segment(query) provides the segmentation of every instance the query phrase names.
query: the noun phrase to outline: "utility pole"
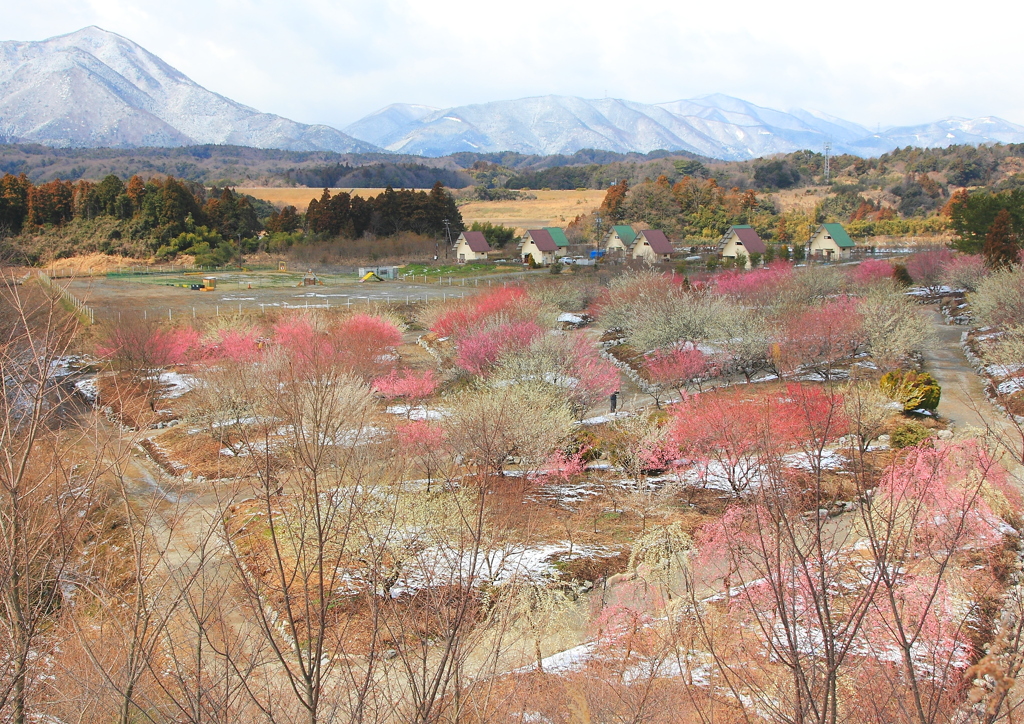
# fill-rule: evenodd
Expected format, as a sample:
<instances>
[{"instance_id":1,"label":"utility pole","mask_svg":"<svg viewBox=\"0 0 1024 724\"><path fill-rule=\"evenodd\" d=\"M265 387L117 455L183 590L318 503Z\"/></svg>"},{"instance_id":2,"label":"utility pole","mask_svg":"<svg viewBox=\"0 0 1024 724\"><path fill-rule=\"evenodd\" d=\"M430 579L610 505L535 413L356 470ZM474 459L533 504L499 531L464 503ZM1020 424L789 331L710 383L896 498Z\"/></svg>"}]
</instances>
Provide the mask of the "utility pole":
<instances>
[{"instance_id":1,"label":"utility pole","mask_svg":"<svg viewBox=\"0 0 1024 724\"><path fill-rule=\"evenodd\" d=\"M447 244L446 249L446 260L448 257L449 251L452 246L452 242L450 230L450 223L449 219L445 218L443 222L445 229L446 240Z\"/></svg>"}]
</instances>

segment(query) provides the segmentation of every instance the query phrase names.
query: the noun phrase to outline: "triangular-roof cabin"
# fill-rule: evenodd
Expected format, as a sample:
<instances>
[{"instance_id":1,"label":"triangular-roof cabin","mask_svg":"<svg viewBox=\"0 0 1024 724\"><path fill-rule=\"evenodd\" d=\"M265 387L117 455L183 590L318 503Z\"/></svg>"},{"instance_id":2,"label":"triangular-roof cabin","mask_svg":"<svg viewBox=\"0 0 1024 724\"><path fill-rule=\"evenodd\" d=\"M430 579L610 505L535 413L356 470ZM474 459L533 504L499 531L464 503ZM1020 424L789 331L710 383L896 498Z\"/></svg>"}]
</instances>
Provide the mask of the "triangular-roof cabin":
<instances>
[{"instance_id":1,"label":"triangular-roof cabin","mask_svg":"<svg viewBox=\"0 0 1024 724\"><path fill-rule=\"evenodd\" d=\"M668 261L675 250L662 230L647 229L639 231L630 249L630 257L634 259L643 259L653 264L662 261Z\"/></svg>"},{"instance_id":2,"label":"triangular-roof cabin","mask_svg":"<svg viewBox=\"0 0 1024 724\"><path fill-rule=\"evenodd\" d=\"M765 244L754 229L748 225L732 225L719 242L718 251L720 257L725 258L736 259L741 254L746 257L745 267L749 269L752 265L750 255L754 253L763 255L766 250Z\"/></svg>"},{"instance_id":3,"label":"triangular-roof cabin","mask_svg":"<svg viewBox=\"0 0 1024 724\"><path fill-rule=\"evenodd\" d=\"M471 261L478 261L487 260L488 254L492 250L483 233L479 231L465 231L460 233L457 241L455 254L459 263L465 263Z\"/></svg>"},{"instance_id":4,"label":"triangular-roof cabin","mask_svg":"<svg viewBox=\"0 0 1024 724\"><path fill-rule=\"evenodd\" d=\"M548 265L554 263L558 256L564 255L564 251L561 251L548 230L542 228L527 230L523 236L520 245L520 254L524 263L528 263L531 256L536 264Z\"/></svg>"},{"instance_id":5,"label":"triangular-roof cabin","mask_svg":"<svg viewBox=\"0 0 1024 724\"><path fill-rule=\"evenodd\" d=\"M603 241L603 250L607 253L613 253L620 252L625 254L635 241L637 234L630 225L615 225L609 231Z\"/></svg>"},{"instance_id":6,"label":"triangular-roof cabin","mask_svg":"<svg viewBox=\"0 0 1024 724\"><path fill-rule=\"evenodd\" d=\"M855 244L841 224L837 223L826 223L820 225L811 236L808 242L808 255L826 259L849 259Z\"/></svg>"}]
</instances>

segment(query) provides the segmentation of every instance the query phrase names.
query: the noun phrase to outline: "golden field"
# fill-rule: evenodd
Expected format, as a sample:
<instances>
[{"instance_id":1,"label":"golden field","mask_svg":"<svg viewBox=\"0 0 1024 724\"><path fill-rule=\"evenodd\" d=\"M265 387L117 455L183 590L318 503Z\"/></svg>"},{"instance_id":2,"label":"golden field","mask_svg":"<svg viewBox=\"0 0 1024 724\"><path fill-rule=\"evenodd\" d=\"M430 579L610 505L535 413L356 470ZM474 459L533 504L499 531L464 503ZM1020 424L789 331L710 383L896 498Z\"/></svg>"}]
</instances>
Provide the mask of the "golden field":
<instances>
[{"instance_id":1,"label":"golden field","mask_svg":"<svg viewBox=\"0 0 1024 724\"><path fill-rule=\"evenodd\" d=\"M599 207L605 195L603 190L552 190L548 191L529 191L536 199L513 201L475 201L459 207L464 221L467 225L475 221L486 222L524 229L551 226L564 227L578 215L587 213Z\"/></svg>"},{"instance_id":2,"label":"golden field","mask_svg":"<svg viewBox=\"0 0 1024 724\"><path fill-rule=\"evenodd\" d=\"M460 206L464 222L468 225L476 221L487 222L524 229L546 226L565 226L578 215L592 211L599 206L606 192L602 190L550 190L526 192L538 198L515 201L476 201ZM301 212L307 208L310 200L321 195L323 190L307 188L275 188L239 187L235 190L280 206L293 205ZM378 195L383 189L360 189L340 188L331 190L331 195L343 191L365 197Z\"/></svg>"}]
</instances>

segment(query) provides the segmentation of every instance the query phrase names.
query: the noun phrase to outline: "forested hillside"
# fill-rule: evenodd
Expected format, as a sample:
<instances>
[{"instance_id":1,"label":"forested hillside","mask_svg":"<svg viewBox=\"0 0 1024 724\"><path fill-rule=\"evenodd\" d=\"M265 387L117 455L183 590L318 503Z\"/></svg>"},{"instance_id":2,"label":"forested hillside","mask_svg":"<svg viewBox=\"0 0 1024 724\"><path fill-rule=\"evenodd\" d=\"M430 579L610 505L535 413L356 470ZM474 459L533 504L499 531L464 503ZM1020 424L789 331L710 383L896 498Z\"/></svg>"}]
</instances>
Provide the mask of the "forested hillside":
<instances>
[{"instance_id":1,"label":"forested hillside","mask_svg":"<svg viewBox=\"0 0 1024 724\"><path fill-rule=\"evenodd\" d=\"M439 182L430 193L388 189L377 196L365 199L342 193L331 198L328 192L301 217L292 206L279 211L267 203L228 188L208 187L171 176L144 179L135 174L126 182L112 173L99 182L56 180L34 185L26 176L8 174L0 178L0 255L6 260L28 264L95 251L140 258L175 259L180 253L194 256L197 264L215 266L260 249L282 250L298 242L340 237L357 238L363 235L388 236L403 232L434 236L445 231L444 220L455 233L463 228L461 216L450 195Z\"/></svg>"}]
</instances>

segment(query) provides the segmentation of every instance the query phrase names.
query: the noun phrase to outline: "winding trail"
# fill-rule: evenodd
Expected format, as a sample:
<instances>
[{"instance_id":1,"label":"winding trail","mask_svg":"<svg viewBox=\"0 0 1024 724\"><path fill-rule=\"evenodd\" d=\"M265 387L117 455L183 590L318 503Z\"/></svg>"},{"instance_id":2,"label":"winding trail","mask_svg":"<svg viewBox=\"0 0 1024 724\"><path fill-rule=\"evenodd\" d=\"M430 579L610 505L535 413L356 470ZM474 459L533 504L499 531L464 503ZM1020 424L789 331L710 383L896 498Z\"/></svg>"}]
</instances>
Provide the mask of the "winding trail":
<instances>
[{"instance_id":1,"label":"winding trail","mask_svg":"<svg viewBox=\"0 0 1024 724\"><path fill-rule=\"evenodd\" d=\"M923 352L925 367L941 385L942 391L938 412L958 427L971 426L981 428L1000 427L1005 424L1002 413L989 402L985 394L983 381L968 362L960 346L961 336L966 327L949 325L933 306L921 311L923 320L930 324L935 340Z\"/></svg>"},{"instance_id":2,"label":"winding trail","mask_svg":"<svg viewBox=\"0 0 1024 724\"><path fill-rule=\"evenodd\" d=\"M973 427L987 431L1006 452L1001 461L1017 482L1024 489L1024 467L1020 464L1024 453L1024 440L1020 431L1009 421L1004 413L992 404L985 393L985 382L968 361L960 345L961 336L967 327L946 324L945 319L933 306L921 311L922 323L930 324L935 340L923 353L924 367L941 384L942 394L937 412L958 428Z\"/></svg>"}]
</instances>

